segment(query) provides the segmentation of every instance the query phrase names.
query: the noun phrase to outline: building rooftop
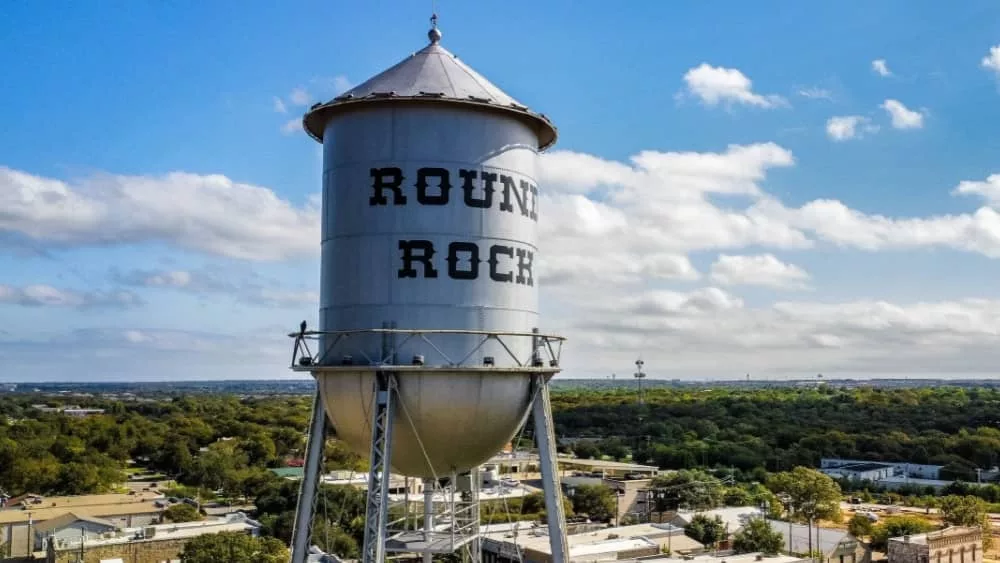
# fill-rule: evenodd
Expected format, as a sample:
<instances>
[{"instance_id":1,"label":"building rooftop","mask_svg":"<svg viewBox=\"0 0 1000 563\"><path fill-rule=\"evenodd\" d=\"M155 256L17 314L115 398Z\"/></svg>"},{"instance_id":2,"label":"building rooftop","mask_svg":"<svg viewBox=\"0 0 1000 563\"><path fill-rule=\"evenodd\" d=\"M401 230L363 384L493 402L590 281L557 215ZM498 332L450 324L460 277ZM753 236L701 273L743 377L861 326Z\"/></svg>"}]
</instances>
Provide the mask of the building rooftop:
<instances>
[{"instance_id":1,"label":"building rooftop","mask_svg":"<svg viewBox=\"0 0 1000 563\"><path fill-rule=\"evenodd\" d=\"M624 471L647 472L659 472L659 468L656 466L639 464L624 462L573 458L561 456L557 458L558 463L564 465L573 465L583 467L598 469L608 469Z\"/></svg>"},{"instance_id":2,"label":"building rooftop","mask_svg":"<svg viewBox=\"0 0 1000 563\"><path fill-rule=\"evenodd\" d=\"M884 484L888 483L897 484L908 484L921 486L944 487L954 482L954 481L918 478L902 476L894 476L881 479L879 482ZM969 486L978 486L982 484L972 482L962 484Z\"/></svg>"},{"instance_id":3,"label":"building rooftop","mask_svg":"<svg viewBox=\"0 0 1000 563\"><path fill-rule=\"evenodd\" d=\"M680 520L686 524L690 522L693 517L700 514L705 516L711 519L717 516L721 519L727 528L730 534L735 533L741 529L749 519L763 515L760 509L755 507L724 507L715 509L702 511L681 511L677 512L675 521Z\"/></svg>"},{"instance_id":4,"label":"building rooftop","mask_svg":"<svg viewBox=\"0 0 1000 563\"><path fill-rule=\"evenodd\" d=\"M57 507L66 508L89 506L135 503L165 498L161 493L149 491L122 494L117 493L86 495L60 496L46 496L35 494L27 494L12 498L4 510L20 509L23 505L32 510ZM37 499L41 502L33 502Z\"/></svg>"},{"instance_id":5,"label":"building rooftop","mask_svg":"<svg viewBox=\"0 0 1000 563\"><path fill-rule=\"evenodd\" d=\"M278 477L285 478L302 478L304 475L304 468L300 467L281 467L279 468L269 468L269 471Z\"/></svg>"},{"instance_id":6,"label":"building rooftop","mask_svg":"<svg viewBox=\"0 0 1000 563\"><path fill-rule=\"evenodd\" d=\"M107 520L84 515L78 515L72 512L69 512L64 515L49 519L37 525L34 529L36 533L44 535L49 532L53 532L76 522L81 521L88 522L112 529L117 527L115 524Z\"/></svg>"},{"instance_id":7,"label":"building rooftop","mask_svg":"<svg viewBox=\"0 0 1000 563\"><path fill-rule=\"evenodd\" d=\"M806 560L799 557L786 555L767 556L757 553L746 553L721 556L703 555L695 556L691 558L676 558L668 557L643 559L643 563L756 563L760 562L767 563L797 563Z\"/></svg>"},{"instance_id":8,"label":"building rooftop","mask_svg":"<svg viewBox=\"0 0 1000 563\"><path fill-rule=\"evenodd\" d=\"M973 527L965 527L953 526L942 530L909 536L890 538L889 542L923 544L924 545L932 541L944 539L952 537L975 533L976 534L981 533L979 528Z\"/></svg>"},{"instance_id":9,"label":"building rooftop","mask_svg":"<svg viewBox=\"0 0 1000 563\"><path fill-rule=\"evenodd\" d=\"M139 492L135 494L85 495L74 497L42 497L43 501L39 504L27 503L23 510L21 505L0 510L0 525L27 523L29 520L36 523L59 517L71 512L79 516L102 518L108 518L133 514L148 514L161 512L165 509L156 502L163 499L163 495L151 492Z\"/></svg>"},{"instance_id":10,"label":"building rooftop","mask_svg":"<svg viewBox=\"0 0 1000 563\"><path fill-rule=\"evenodd\" d=\"M580 559L601 554L611 554L640 549L658 549L660 545L648 539L647 538L629 538L606 540L598 542L584 544L570 545L569 550L570 557L574 560L579 561Z\"/></svg>"},{"instance_id":11,"label":"building rooftop","mask_svg":"<svg viewBox=\"0 0 1000 563\"><path fill-rule=\"evenodd\" d=\"M234 513L224 518L194 522L163 524L138 528L131 528L125 529L115 537L109 538L97 538L85 540L83 547L88 548L141 541L161 541L185 539L191 538L206 534L233 531L239 532L260 529L260 524L240 513ZM63 545L80 547L80 539L68 538L63 541ZM147 535L150 528L153 535ZM144 537L136 538L141 533Z\"/></svg>"},{"instance_id":12,"label":"building rooftop","mask_svg":"<svg viewBox=\"0 0 1000 563\"><path fill-rule=\"evenodd\" d=\"M656 542L651 540L659 537L664 538L669 534L672 549L677 552L691 552L704 548L702 544L680 533L678 529L668 525L652 524L639 524L639 525L605 528L596 531L567 535L567 541L572 557L577 557L602 553L608 553L661 545L664 541ZM522 548L541 553L550 553L550 543L545 526L530 529L518 528L517 545ZM502 532L497 529L489 535L495 540L513 542L513 538L505 537L512 534L513 528Z\"/></svg>"},{"instance_id":13,"label":"building rooftop","mask_svg":"<svg viewBox=\"0 0 1000 563\"><path fill-rule=\"evenodd\" d=\"M829 468L832 469L838 469L862 472L872 471L889 468L894 468L893 464L876 462L865 462L863 463L851 463L839 466L835 468Z\"/></svg>"},{"instance_id":14,"label":"building rooftop","mask_svg":"<svg viewBox=\"0 0 1000 563\"><path fill-rule=\"evenodd\" d=\"M810 533L809 527L803 524L790 524L786 521L772 520L768 521L772 529L782 534L786 550L789 543L789 526L791 526L791 551L795 553L808 553ZM818 538L819 547L824 554L829 554L833 552L842 544L856 542L856 539L844 530L820 527L817 535L815 527L812 531L812 539L814 550Z\"/></svg>"}]
</instances>

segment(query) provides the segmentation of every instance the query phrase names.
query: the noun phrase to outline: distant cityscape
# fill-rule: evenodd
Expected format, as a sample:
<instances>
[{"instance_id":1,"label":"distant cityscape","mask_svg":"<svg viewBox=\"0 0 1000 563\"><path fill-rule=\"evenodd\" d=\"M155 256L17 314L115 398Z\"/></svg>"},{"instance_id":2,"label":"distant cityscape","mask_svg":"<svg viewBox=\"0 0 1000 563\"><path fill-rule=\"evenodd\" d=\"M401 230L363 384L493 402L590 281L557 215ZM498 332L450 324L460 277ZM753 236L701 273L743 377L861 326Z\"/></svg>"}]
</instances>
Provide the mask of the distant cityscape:
<instances>
[{"instance_id":1,"label":"distant cityscape","mask_svg":"<svg viewBox=\"0 0 1000 563\"><path fill-rule=\"evenodd\" d=\"M227 380L131 382L119 381L57 382L20 382L0 383L0 392L35 392L47 394L58 393L122 394L125 401L129 394L141 394L147 396L161 394L165 395L191 393L216 393L246 395L298 395L314 393L315 385L311 379L277 379L273 380ZM755 389L824 386L843 388L918 388L946 386L964 388L1000 388L1000 379L914 379L891 378L865 379L826 379L805 378L782 380L719 380L643 379L644 389L675 388L738 388ZM634 389L636 385L630 378L604 379L555 378L552 383L553 390L568 389L590 389L597 390Z\"/></svg>"}]
</instances>

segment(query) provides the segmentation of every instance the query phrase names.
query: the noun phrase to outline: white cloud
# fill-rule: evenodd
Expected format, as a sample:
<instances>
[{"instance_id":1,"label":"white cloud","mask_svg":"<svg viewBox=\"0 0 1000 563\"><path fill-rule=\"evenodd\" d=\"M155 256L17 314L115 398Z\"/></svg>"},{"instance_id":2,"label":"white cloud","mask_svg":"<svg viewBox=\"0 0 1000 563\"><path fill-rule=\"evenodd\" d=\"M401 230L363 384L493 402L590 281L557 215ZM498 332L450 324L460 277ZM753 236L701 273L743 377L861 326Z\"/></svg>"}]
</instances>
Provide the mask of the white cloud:
<instances>
[{"instance_id":1,"label":"white cloud","mask_svg":"<svg viewBox=\"0 0 1000 563\"><path fill-rule=\"evenodd\" d=\"M253 273L216 269L196 271L174 270L134 270L126 273L112 272L111 280L123 285L134 287L177 290L197 294L213 293L227 296L246 304L257 306L280 307L290 307L298 305L314 305L319 303L319 291L301 289L293 290L279 288L275 282L261 278Z\"/></svg>"},{"instance_id":2,"label":"white cloud","mask_svg":"<svg viewBox=\"0 0 1000 563\"><path fill-rule=\"evenodd\" d=\"M127 330L122 333L123 338L128 342L133 344L137 344L151 341L153 339L142 331L136 330Z\"/></svg>"},{"instance_id":3,"label":"white cloud","mask_svg":"<svg viewBox=\"0 0 1000 563\"><path fill-rule=\"evenodd\" d=\"M817 373L833 374L926 373L933 375L961 372L992 373L995 347L1000 340L1000 301L976 299L897 304L880 301L816 302L785 302L749 308L742 301L713 287L685 293L654 290L596 303L582 301L575 317L559 330L572 336L575 353L564 356L563 365L571 373L606 374L628 365L641 353L646 360L647 372L653 377L738 377L750 371L756 378L782 375L807 376Z\"/></svg>"},{"instance_id":4,"label":"white cloud","mask_svg":"<svg viewBox=\"0 0 1000 563\"><path fill-rule=\"evenodd\" d=\"M320 300L319 292L307 290L280 290L265 288L260 288L245 296L244 300L258 304L278 307L300 305L318 305Z\"/></svg>"},{"instance_id":5,"label":"white cloud","mask_svg":"<svg viewBox=\"0 0 1000 563\"><path fill-rule=\"evenodd\" d=\"M319 209L313 205L297 206L280 198L270 189L236 182L222 175L201 175L179 172L158 176L97 175L71 183L37 176L0 166L0 231L56 246L70 247L152 243L165 243L210 254L248 260L279 260L301 256L316 257L319 244Z\"/></svg>"},{"instance_id":6,"label":"white cloud","mask_svg":"<svg viewBox=\"0 0 1000 563\"><path fill-rule=\"evenodd\" d=\"M136 294L128 291L80 291L65 289L60 289L47 285L40 284L17 287L0 284L0 305L14 305L34 307L96 308L104 307L125 308L141 305L142 301Z\"/></svg>"},{"instance_id":7,"label":"white cloud","mask_svg":"<svg viewBox=\"0 0 1000 563\"><path fill-rule=\"evenodd\" d=\"M305 88L297 87L291 91L288 97L290 103L297 106L305 106L310 104L314 97Z\"/></svg>"},{"instance_id":8,"label":"white cloud","mask_svg":"<svg viewBox=\"0 0 1000 563\"><path fill-rule=\"evenodd\" d=\"M294 134L303 131L302 120L301 118L294 118L285 122L281 127L281 132L286 135Z\"/></svg>"},{"instance_id":9,"label":"white cloud","mask_svg":"<svg viewBox=\"0 0 1000 563\"><path fill-rule=\"evenodd\" d=\"M273 97L273 107L275 112L285 114L283 113L287 113L287 108L283 100L277 97Z\"/></svg>"},{"instance_id":10,"label":"white cloud","mask_svg":"<svg viewBox=\"0 0 1000 563\"><path fill-rule=\"evenodd\" d=\"M706 63L702 64L687 71L683 77L689 93L697 98L706 105L713 106L720 104L740 104L766 108L772 108L787 105L786 101L781 97L776 95L761 95L753 92L751 80L739 70L721 67L714 67Z\"/></svg>"},{"instance_id":11,"label":"white cloud","mask_svg":"<svg viewBox=\"0 0 1000 563\"><path fill-rule=\"evenodd\" d=\"M821 99L831 101L833 100L832 92L826 89L815 87L810 87L797 90L799 95L811 99Z\"/></svg>"},{"instance_id":12,"label":"white cloud","mask_svg":"<svg viewBox=\"0 0 1000 563\"><path fill-rule=\"evenodd\" d=\"M1000 213L987 206L966 214L895 217L855 210L834 199L818 199L790 208L764 190L767 178L796 161L787 149L772 143L732 146L718 153L642 152L623 162L561 150L543 156L540 183L546 187L540 206L540 282L545 306L559 314L543 313L552 330L570 335L578 360L568 356L564 366L574 375L611 373L632 362L636 354L646 354L650 371L683 376L738 374L749 372L794 373L928 370L928 366L965 371L989 368L989 350L1000 342L990 326L1000 325L1000 302L991 304L997 318L970 327L963 326L962 315L975 315L976 301L949 301L933 304L891 305L877 302L817 303L804 302L748 307L738 296L718 288L752 284L784 288L822 287L822 280L759 249L806 249L815 246L874 252L926 248L945 248L1000 258ZM725 251L709 272L708 281L717 286L681 292L670 286L703 279L681 256L704 251ZM982 182L965 182L954 193L975 195L994 201L996 177ZM666 254L669 275L655 279L645 266L652 254ZM956 314L953 324L938 326L934 335L920 332L926 317L945 318ZM901 352L914 345L922 352L900 361ZM827 319L813 313L825 307L839 312ZM726 195L725 205L713 201L716 195Z\"/></svg>"},{"instance_id":13,"label":"white cloud","mask_svg":"<svg viewBox=\"0 0 1000 563\"><path fill-rule=\"evenodd\" d=\"M193 277L190 271L146 271L136 270L125 276L120 276L120 280L130 285L159 288L188 288L193 286Z\"/></svg>"},{"instance_id":14,"label":"white cloud","mask_svg":"<svg viewBox=\"0 0 1000 563\"><path fill-rule=\"evenodd\" d=\"M570 288L605 283L636 283L652 279L689 281L700 277L685 255L690 251L717 248L739 248L753 243L793 249L811 245L803 232L772 220L753 209L729 210L715 206L709 199L714 195L726 195L753 200L764 196L758 185L769 169L791 166L795 162L790 152L772 142L752 145L734 145L719 153L689 153L645 151L634 156L629 164L605 160L589 155L558 150L543 157L540 182L546 187L539 206L546 210L546 219L539 224L543 247L539 267L543 283Z\"/></svg>"},{"instance_id":15,"label":"white cloud","mask_svg":"<svg viewBox=\"0 0 1000 563\"><path fill-rule=\"evenodd\" d=\"M337 75L331 79L331 82L335 95L338 95L350 89L354 86L350 80L346 76L342 75Z\"/></svg>"},{"instance_id":16,"label":"white cloud","mask_svg":"<svg viewBox=\"0 0 1000 563\"><path fill-rule=\"evenodd\" d=\"M963 181L951 192L955 195L974 195L979 196L987 202L991 207L1000 209L1000 174L992 174L984 181Z\"/></svg>"},{"instance_id":17,"label":"white cloud","mask_svg":"<svg viewBox=\"0 0 1000 563\"><path fill-rule=\"evenodd\" d=\"M265 330L239 330L230 334L205 331L170 330L152 327L88 328L65 332L54 331L44 336L24 337L16 340L0 339L0 357L4 358L5 370L15 370L22 381L65 380L68 374L79 373L79 365L87 365L87 374L98 374L101 379L168 381L187 379L217 380L221 379L292 378L288 365L293 343L285 335L297 327L297 322L289 326L269 327Z\"/></svg>"},{"instance_id":18,"label":"white cloud","mask_svg":"<svg viewBox=\"0 0 1000 563\"><path fill-rule=\"evenodd\" d=\"M887 99L879 106L883 109L890 115L892 126L897 129L918 129L923 127L924 113L911 110L897 100L891 99Z\"/></svg>"},{"instance_id":19,"label":"white cloud","mask_svg":"<svg viewBox=\"0 0 1000 563\"><path fill-rule=\"evenodd\" d=\"M861 138L866 133L873 133L878 131L878 127L872 124L869 118L863 116L853 115L848 116L838 116L832 117L827 121L826 128L827 135L833 140L838 141Z\"/></svg>"},{"instance_id":20,"label":"white cloud","mask_svg":"<svg viewBox=\"0 0 1000 563\"><path fill-rule=\"evenodd\" d=\"M1000 258L1000 212L994 209L1000 182L995 176L954 186L953 194L983 197L988 204L970 213L901 217L862 212L830 198L789 207L767 192L767 181L796 163L791 151L773 142L730 146L716 152L641 152L622 162L561 150L542 156L539 181L542 186L538 272L546 330L570 336L572 351L563 359L568 375L601 375L631 364L637 354L645 354L651 375L694 376L772 373L877 373L896 370L989 371L1000 339L1000 302L974 299L911 303L873 301L760 303L746 301L737 291L746 284L796 288L809 284L821 289L824 281L772 256L782 249L835 248L870 251L942 248ZM317 198L297 207L267 189L236 183L223 177L177 174L160 177L97 176L70 183L0 168L0 232L36 240L43 246L125 245L154 242L213 255L257 260L302 257L316 261L320 236ZM265 337L232 337L124 326L114 331L90 331L43 342L0 343L6 366L32 376L31 359L44 347L71 365L87 360L97 369L121 370L122 361L140 357L157 373L167 373L168 360L202 367L205 376L245 377L250 373L285 373L289 349L278 327ZM196 293L207 287L240 303L315 311L316 289L284 286L266 279L246 279L172 264L164 269L132 271L116 277L126 285ZM101 300L94 297L43 297L55 293L37 292L33 300L71 307ZM688 256L707 253L721 254L706 276L698 272ZM0 301L22 303L27 292L6 288ZM99 363L97 353L117 358L115 363ZM234 345L249 352L232 361Z\"/></svg>"},{"instance_id":21,"label":"white cloud","mask_svg":"<svg viewBox=\"0 0 1000 563\"><path fill-rule=\"evenodd\" d=\"M1000 213L989 207L983 207L970 214L943 215L911 218L894 218L876 214L869 214L854 210L835 200L814 200L797 209L787 209L775 201L768 201L761 208L761 212L775 221L781 221L823 240L841 247L873 251L939 247L978 253L993 258L1000 258Z\"/></svg>"},{"instance_id":22,"label":"white cloud","mask_svg":"<svg viewBox=\"0 0 1000 563\"><path fill-rule=\"evenodd\" d=\"M873 71L883 77L887 77L892 75L892 73L889 69L885 60L886 59L877 59L873 60L871 64Z\"/></svg>"},{"instance_id":23,"label":"white cloud","mask_svg":"<svg viewBox=\"0 0 1000 563\"><path fill-rule=\"evenodd\" d=\"M990 47L989 53L981 61L981 65L985 68L1000 74L1000 45Z\"/></svg>"},{"instance_id":24,"label":"white cloud","mask_svg":"<svg viewBox=\"0 0 1000 563\"><path fill-rule=\"evenodd\" d=\"M771 254L747 256L721 254L711 267L711 280L722 285L753 285L784 289L805 289L810 278L809 274L797 266L783 262Z\"/></svg>"}]
</instances>

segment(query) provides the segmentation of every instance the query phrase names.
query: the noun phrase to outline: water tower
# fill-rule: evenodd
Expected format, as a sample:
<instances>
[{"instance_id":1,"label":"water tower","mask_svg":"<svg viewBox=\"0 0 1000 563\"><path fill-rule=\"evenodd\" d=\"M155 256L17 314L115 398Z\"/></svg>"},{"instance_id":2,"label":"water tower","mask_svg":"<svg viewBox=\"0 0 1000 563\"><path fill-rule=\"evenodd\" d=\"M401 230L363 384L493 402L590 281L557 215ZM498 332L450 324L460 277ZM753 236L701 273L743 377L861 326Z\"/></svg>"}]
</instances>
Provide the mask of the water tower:
<instances>
[{"instance_id":1,"label":"water tower","mask_svg":"<svg viewBox=\"0 0 1000 563\"><path fill-rule=\"evenodd\" d=\"M339 438L356 451L370 457L363 561L381 563L388 552L423 553L425 559L465 547L478 558L478 467L508 443L531 414L535 424L554 561L567 561L562 504L557 472L547 381L558 372L562 338L538 332L537 228L539 219L538 156L556 141L556 129L548 119L510 97L441 46L441 34L433 17L428 45L387 70L326 103L314 105L302 120L307 133L323 145L322 245L320 330L296 332L293 369L312 373L318 388L293 540L293 562L304 561L321 461L326 413ZM424 480L423 514L412 514L407 498L401 512L389 510L390 471ZM444 493L448 502L434 503Z\"/></svg>"}]
</instances>

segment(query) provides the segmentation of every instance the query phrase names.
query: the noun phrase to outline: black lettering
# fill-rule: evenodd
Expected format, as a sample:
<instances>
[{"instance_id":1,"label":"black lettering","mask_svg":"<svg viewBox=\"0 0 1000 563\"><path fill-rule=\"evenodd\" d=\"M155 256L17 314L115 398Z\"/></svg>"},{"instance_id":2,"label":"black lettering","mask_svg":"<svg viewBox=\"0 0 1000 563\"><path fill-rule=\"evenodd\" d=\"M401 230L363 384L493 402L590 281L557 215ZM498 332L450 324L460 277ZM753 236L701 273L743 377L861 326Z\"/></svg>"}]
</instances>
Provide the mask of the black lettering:
<instances>
[{"instance_id":1,"label":"black lettering","mask_svg":"<svg viewBox=\"0 0 1000 563\"><path fill-rule=\"evenodd\" d=\"M516 252L518 259L518 272L516 280L517 284L533 286L532 264L533 260L533 253L525 249L517 249Z\"/></svg>"},{"instance_id":2,"label":"black lettering","mask_svg":"<svg viewBox=\"0 0 1000 563\"><path fill-rule=\"evenodd\" d=\"M504 197L499 206L499 211L513 211L513 208L510 203L510 190L514 189L514 182L513 178L504 175L500 175L500 180L503 185L504 191Z\"/></svg>"},{"instance_id":3,"label":"black lettering","mask_svg":"<svg viewBox=\"0 0 1000 563\"><path fill-rule=\"evenodd\" d=\"M452 279L473 280L478 277L478 267L480 262L478 245L470 242L451 242L448 248L448 274ZM458 255L460 253L468 253L469 270L460 270L458 267L461 260Z\"/></svg>"},{"instance_id":4,"label":"black lettering","mask_svg":"<svg viewBox=\"0 0 1000 563\"><path fill-rule=\"evenodd\" d=\"M402 192L401 185L404 178L401 169L396 167L390 167L388 168L370 168L370 175L373 180L373 193L370 199L370 205L374 206L378 205L383 206L389 204L384 192L385 188L393 191L393 205L406 205L406 197Z\"/></svg>"},{"instance_id":5,"label":"black lettering","mask_svg":"<svg viewBox=\"0 0 1000 563\"><path fill-rule=\"evenodd\" d=\"M532 220L537 222L538 218L537 214L538 192L537 186L533 185L530 185L531 197L531 206L530 217Z\"/></svg>"},{"instance_id":6,"label":"black lettering","mask_svg":"<svg viewBox=\"0 0 1000 563\"><path fill-rule=\"evenodd\" d=\"M423 278L438 278L438 273L434 268L431 260L435 253L433 242L428 240L398 240L399 250L402 250L402 259L403 267L398 270L398 278L418 278L417 271L413 266L413 262L419 262L423 264ZM414 253L419 250L419 254Z\"/></svg>"},{"instance_id":7,"label":"black lettering","mask_svg":"<svg viewBox=\"0 0 1000 563\"><path fill-rule=\"evenodd\" d=\"M514 250L511 246L493 245L490 249L490 257L488 261L490 268L490 277L493 281L500 282L505 282L509 283L513 281L513 274L511 270L506 273L499 273L497 269L499 261L498 256L505 255L512 259L514 256Z\"/></svg>"},{"instance_id":8,"label":"black lettering","mask_svg":"<svg viewBox=\"0 0 1000 563\"><path fill-rule=\"evenodd\" d=\"M459 174L463 181L464 202L468 207L485 209L491 207L492 203L494 189L493 184L497 177L496 173L482 172L483 188L484 195L482 199L476 199L473 197L474 183L478 173L474 170L468 170L460 169Z\"/></svg>"},{"instance_id":9,"label":"black lettering","mask_svg":"<svg viewBox=\"0 0 1000 563\"><path fill-rule=\"evenodd\" d=\"M443 168L420 168L417 173L417 202L423 205L446 205L449 200L449 192L451 188L448 170ZM438 178L438 184L439 194L435 195L431 195L427 193L428 181L432 176Z\"/></svg>"},{"instance_id":10,"label":"black lettering","mask_svg":"<svg viewBox=\"0 0 1000 563\"><path fill-rule=\"evenodd\" d=\"M529 216L529 210L526 204L530 185L525 181L520 181L521 192L519 191L513 177L500 174L500 180L503 185L503 200L499 207L501 211L513 212L514 208L511 203L511 193L513 193L514 197L523 216Z\"/></svg>"}]
</instances>

